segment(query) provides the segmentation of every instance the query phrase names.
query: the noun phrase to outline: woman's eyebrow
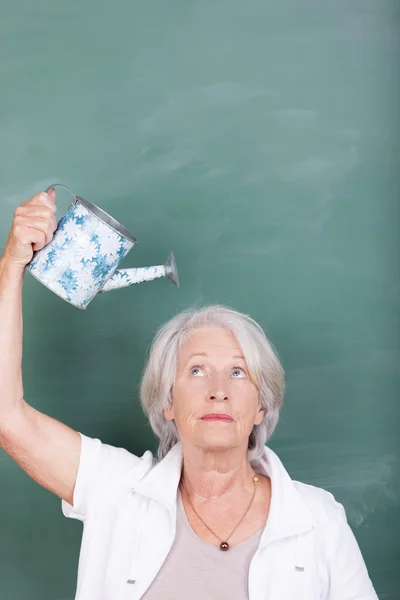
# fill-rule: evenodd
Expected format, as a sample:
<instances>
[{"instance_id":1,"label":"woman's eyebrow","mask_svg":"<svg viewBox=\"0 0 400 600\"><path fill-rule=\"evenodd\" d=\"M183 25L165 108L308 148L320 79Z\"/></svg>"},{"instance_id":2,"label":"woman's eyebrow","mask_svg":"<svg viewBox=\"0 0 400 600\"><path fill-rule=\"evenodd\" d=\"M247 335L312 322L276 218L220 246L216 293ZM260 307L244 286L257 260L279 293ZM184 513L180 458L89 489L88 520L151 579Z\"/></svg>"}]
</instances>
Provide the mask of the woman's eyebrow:
<instances>
[{"instance_id":1,"label":"woman's eyebrow","mask_svg":"<svg viewBox=\"0 0 400 600\"><path fill-rule=\"evenodd\" d=\"M185 362L184 364L186 365L191 359L197 356L207 357L207 354L205 353L193 353L195 354L191 354Z\"/></svg>"},{"instance_id":2,"label":"woman's eyebrow","mask_svg":"<svg viewBox=\"0 0 400 600\"><path fill-rule=\"evenodd\" d=\"M186 365L192 358L197 357L206 357L208 356L207 353L194 353L190 355L184 364ZM232 360L240 359L241 360L244 362L246 362L246 361L243 355L234 355L233 357L232 355Z\"/></svg>"}]
</instances>

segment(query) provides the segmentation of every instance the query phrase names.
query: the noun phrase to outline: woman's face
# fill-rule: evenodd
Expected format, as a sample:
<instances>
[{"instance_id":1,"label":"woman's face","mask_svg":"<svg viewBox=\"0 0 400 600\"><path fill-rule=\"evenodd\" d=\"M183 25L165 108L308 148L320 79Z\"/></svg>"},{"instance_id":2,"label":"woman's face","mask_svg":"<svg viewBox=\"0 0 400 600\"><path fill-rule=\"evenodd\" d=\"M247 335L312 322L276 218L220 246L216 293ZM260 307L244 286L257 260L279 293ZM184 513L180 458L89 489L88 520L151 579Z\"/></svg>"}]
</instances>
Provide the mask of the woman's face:
<instances>
[{"instance_id":1,"label":"woman's face","mask_svg":"<svg viewBox=\"0 0 400 600\"><path fill-rule=\"evenodd\" d=\"M232 333L221 327L205 327L191 332L183 344L179 353L176 377L172 392L172 407L164 411L164 415L167 420L175 420L182 443L187 442L201 448L211 450L222 450L242 446L247 449L248 439L254 425L262 423L264 412L260 407L258 390L251 380L240 346Z\"/></svg>"}]
</instances>

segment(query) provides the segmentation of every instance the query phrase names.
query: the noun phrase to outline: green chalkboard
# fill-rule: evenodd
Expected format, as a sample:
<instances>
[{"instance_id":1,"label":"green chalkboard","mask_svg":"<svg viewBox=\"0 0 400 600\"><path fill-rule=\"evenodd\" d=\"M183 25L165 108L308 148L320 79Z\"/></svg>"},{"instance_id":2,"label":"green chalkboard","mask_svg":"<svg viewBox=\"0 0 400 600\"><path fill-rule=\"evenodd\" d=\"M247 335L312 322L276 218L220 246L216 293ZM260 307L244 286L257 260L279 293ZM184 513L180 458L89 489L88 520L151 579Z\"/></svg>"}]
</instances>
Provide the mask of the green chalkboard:
<instances>
[{"instance_id":1,"label":"green chalkboard","mask_svg":"<svg viewBox=\"0 0 400 600\"><path fill-rule=\"evenodd\" d=\"M157 446L138 404L138 385L147 349L159 324L191 305L219 302L249 313L263 325L279 352L287 374L287 393L281 422L270 444L283 461L293 478L329 489L345 507L380 599L393 600L400 598L399 371L399 72L399 4L394 0L202 0L94 1L4 0L0 12L0 245L4 244L16 205L55 181L61 181L120 220L140 240L121 266L157 265L174 249L181 279L180 291L164 279L98 296L85 312L71 307L26 274L24 289L24 380L26 401L85 434L139 453ZM0 600L73 600L82 526L63 518L59 500L30 480L3 451L0 455ZM60 217L70 200L59 192Z\"/></svg>"}]
</instances>

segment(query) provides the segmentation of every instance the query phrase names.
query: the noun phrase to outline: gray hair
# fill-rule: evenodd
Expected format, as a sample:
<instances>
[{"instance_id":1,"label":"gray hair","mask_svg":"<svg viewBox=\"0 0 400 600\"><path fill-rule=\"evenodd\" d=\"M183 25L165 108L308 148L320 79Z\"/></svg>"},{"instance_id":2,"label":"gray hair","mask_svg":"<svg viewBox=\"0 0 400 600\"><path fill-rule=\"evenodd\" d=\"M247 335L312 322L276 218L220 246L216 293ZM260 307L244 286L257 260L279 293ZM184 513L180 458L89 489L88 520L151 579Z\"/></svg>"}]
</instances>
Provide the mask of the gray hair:
<instances>
[{"instance_id":1,"label":"gray hair","mask_svg":"<svg viewBox=\"0 0 400 600\"><path fill-rule=\"evenodd\" d=\"M259 390L260 405L265 411L263 422L254 426L249 438L248 449L248 460L257 460L263 453L265 443L271 436L277 424L284 393L284 372L276 351L259 324L249 316L222 305L211 305L198 309L190 309L182 312L167 322L158 330L152 344L140 387L140 396L143 409L149 420L154 433L159 439L158 458L162 459L179 440L179 435L175 422L166 420L163 411L171 406L172 396L172 387L175 379L179 349L191 330L211 326L218 326L229 330L235 337L241 348L249 370L250 376Z\"/></svg>"}]
</instances>

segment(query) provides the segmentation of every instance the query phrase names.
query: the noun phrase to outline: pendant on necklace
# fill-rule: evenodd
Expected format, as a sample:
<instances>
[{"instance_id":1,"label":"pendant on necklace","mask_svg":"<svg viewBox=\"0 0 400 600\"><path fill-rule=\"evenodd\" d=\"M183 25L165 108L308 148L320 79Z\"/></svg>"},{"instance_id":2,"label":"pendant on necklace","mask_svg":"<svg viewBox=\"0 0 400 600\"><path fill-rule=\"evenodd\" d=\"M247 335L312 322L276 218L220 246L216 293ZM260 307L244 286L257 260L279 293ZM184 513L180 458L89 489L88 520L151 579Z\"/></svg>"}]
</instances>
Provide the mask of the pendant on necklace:
<instances>
[{"instance_id":1,"label":"pendant on necklace","mask_svg":"<svg viewBox=\"0 0 400 600\"><path fill-rule=\"evenodd\" d=\"M225 541L220 544L220 550L224 551L228 551L229 549L229 544Z\"/></svg>"}]
</instances>

